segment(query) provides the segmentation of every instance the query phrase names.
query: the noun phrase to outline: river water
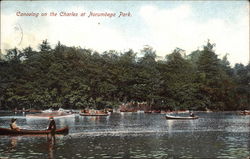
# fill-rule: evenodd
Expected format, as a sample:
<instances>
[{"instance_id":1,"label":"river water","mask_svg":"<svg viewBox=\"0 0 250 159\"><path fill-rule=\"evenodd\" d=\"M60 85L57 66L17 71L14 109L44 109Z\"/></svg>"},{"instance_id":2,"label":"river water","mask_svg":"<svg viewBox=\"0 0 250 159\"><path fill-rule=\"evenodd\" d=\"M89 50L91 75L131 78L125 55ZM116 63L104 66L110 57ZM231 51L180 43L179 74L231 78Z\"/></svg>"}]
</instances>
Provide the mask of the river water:
<instances>
[{"instance_id":1,"label":"river water","mask_svg":"<svg viewBox=\"0 0 250 159\"><path fill-rule=\"evenodd\" d=\"M70 158L162 158L240 158L247 159L250 155L250 116L239 115L235 112L221 112L213 113L195 112L200 118L196 120L166 120L163 114L126 113L114 113L107 117L85 117L76 115L75 117L70 118L56 119L57 127L69 126L70 130L69 134L64 136L57 136L53 138L49 136L0 136L0 158L33 158L45 159ZM0 127L8 127L11 118L16 117L18 126L28 129L46 129L48 122L46 119L27 119L24 114L14 114L0 113Z\"/></svg>"}]
</instances>

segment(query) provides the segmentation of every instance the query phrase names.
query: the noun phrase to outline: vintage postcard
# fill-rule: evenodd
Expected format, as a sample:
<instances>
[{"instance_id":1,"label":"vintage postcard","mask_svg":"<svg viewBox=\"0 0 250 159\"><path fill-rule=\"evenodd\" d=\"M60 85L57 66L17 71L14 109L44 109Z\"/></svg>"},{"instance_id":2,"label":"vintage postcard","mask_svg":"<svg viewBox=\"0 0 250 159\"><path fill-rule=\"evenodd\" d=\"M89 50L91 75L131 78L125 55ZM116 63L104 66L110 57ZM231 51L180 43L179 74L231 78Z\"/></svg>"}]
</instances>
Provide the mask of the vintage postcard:
<instances>
[{"instance_id":1,"label":"vintage postcard","mask_svg":"<svg viewBox=\"0 0 250 159\"><path fill-rule=\"evenodd\" d=\"M250 67L249 28L250 20L249 1L212 1L208 0L202 1L131 1L127 0L119 1L114 0L82 1L1 1L0 48L0 158L47 158L51 159L62 158L182 158L235 158L250 159L250 140L249 136L250 116Z\"/></svg>"}]
</instances>

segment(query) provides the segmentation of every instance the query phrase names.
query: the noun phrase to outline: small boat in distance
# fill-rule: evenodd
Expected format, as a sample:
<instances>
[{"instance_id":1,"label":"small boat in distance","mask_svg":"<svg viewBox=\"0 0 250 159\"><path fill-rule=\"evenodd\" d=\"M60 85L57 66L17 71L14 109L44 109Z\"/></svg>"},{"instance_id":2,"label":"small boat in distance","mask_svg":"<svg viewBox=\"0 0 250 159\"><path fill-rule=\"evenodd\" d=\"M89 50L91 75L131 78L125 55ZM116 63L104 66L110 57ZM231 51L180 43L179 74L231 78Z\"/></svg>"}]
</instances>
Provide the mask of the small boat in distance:
<instances>
[{"instance_id":1,"label":"small boat in distance","mask_svg":"<svg viewBox=\"0 0 250 159\"><path fill-rule=\"evenodd\" d=\"M48 119L50 117L54 117L55 119L58 118L73 117L75 117L75 114L60 112L54 112L50 113L44 113L32 114L28 114L27 113L26 118L31 119L29 118L36 119Z\"/></svg>"},{"instance_id":2,"label":"small boat in distance","mask_svg":"<svg viewBox=\"0 0 250 159\"><path fill-rule=\"evenodd\" d=\"M146 110L148 111L145 111L143 112L149 114L153 112L148 110Z\"/></svg>"},{"instance_id":3,"label":"small boat in distance","mask_svg":"<svg viewBox=\"0 0 250 159\"><path fill-rule=\"evenodd\" d=\"M50 134L51 130L32 130L20 129L20 131L15 130L8 128L0 128L0 135L41 135L46 134L44 135ZM68 134L69 130L69 128L67 127L63 127L65 128L57 129L55 132L55 134Z\"/></svg>"},{"instance_id":4,"label":"small boat in distance","mask_svg":"<svg viewBox=\"0 0 250 159\"><path fill-rule=\"evenodd\" d=\"M250 111L249 110L245 110L243 111L242 111L238 114L243 115L250 115Z\"/></svg>"},{"instance_id":5,"label":"small boat in distance","mask_svg":"<svg viewBox=\"0 0 250 159\"><path fill-rule=\"evenodd\" d=\"M69 113L73 113L73 110L60 108L56 111L60 112Z\"/></svg>"},{"instance_id":6,"label":"small boat in distance","mask_svg":"<svg viewBox=\"0 0 250 159\"><path fill-rule=\"evenodd\" d=\"M108 116L110 114L106 113L98 114L84 113L81 113L78 115L83 116Z\"/></svg>"},{"instance_id":7,"label":"small boat in distance","mask_svg":"<svg viewBox=\"0 0 250 159\"><path fill-rule=\"evenodd\" d=\"M166 119L180 120L189 120L196 119L200 118L197 116L192 116L194 117L190 116L184 117L178 116L166 115Z\"/></svg>"},{"instance_id":8,"label":"small boat in distance","mask_svg":"<svg viewBox=\"0 0 250 159\"><path fill-rule=\"evenodd\" d=\"M110 114L106 111L100 110L89 109L85 109L87 110L82 110L81 113L78 114L81 116L107 116Z\"/></svg>"},{"instance_id":9,"label":"small boat in distance","mask_svg":"<svg viewBox=\"0 0 250 159\"><path fill-rule=\"evenodd\" d=\"M46 113L52 113L53 111L53 109L51 107L50 109L44 110L41 112Z\"/></svg>"}]
</instances>

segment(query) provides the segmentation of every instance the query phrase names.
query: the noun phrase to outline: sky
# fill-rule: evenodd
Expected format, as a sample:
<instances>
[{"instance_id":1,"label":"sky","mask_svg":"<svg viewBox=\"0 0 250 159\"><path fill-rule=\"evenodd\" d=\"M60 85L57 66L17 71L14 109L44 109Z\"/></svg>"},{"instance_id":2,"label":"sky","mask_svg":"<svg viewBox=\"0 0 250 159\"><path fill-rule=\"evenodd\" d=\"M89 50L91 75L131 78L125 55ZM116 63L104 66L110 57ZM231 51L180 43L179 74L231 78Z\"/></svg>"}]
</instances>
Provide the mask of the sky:
<instances>
[{"instance_id":1,"label":"sky","mask_svg":"<svg viewBox=\"0 0 250 159\"><path fill-rule=\"evenodd\" d=\"M233 66L236 63L248 64L249 60L249 1L234 1L119 1L38 1L1 1L1 52L6 54L6 49L10 49L15 47L22 49L28 46L38 49L39 44L46 38L52 47L56 45L58 41L67 46L74 46L84 48L90 48L99 52L110 50L125 51L129 49L140 52L146 44L153 47L159 57L163 58L177 47L185 50L187 55L205 45L209 38L211 42L216 44L215 51L221 59L226 54L228 54L228 59ZM96 17L87 17L91 13L108 13L117 14L113 17L105 16ZM78 13L78 16L60 16L60 12L73 13ZM20 16L20 13L27 13L40 14L37 16ZM130 16L119 17L120 12L127 13ZM57 16L50 16L51 12L57 13ZM41 13L47 13L47 16L41 16ZM85 13L85 16L80 16L81 13Z\"/></svg>"}]
</instances>

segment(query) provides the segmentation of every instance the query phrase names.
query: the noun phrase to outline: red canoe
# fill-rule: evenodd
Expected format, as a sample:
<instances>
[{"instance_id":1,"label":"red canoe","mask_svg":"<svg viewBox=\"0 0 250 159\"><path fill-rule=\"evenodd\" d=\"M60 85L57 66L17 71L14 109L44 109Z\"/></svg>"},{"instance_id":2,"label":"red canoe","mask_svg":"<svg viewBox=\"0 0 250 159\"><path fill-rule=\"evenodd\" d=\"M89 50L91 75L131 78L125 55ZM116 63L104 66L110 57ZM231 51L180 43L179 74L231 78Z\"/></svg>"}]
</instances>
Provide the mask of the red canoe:
<instances>
[{"instance_id":1,"label":"red canoe","mask_svg":"<svg viewBox=\"0 0 250 159\"><path fill-rule=\"evenodd\" d=\"M50 132L50 130L30 130L22 129L19 131L7 128L0 128L0 135L34 135L49 134ZM67 134L69 132L69 128L67 127L63 127L65 128L57 129L55 133L58 134Z\"/></svg>"}]
</instances>

